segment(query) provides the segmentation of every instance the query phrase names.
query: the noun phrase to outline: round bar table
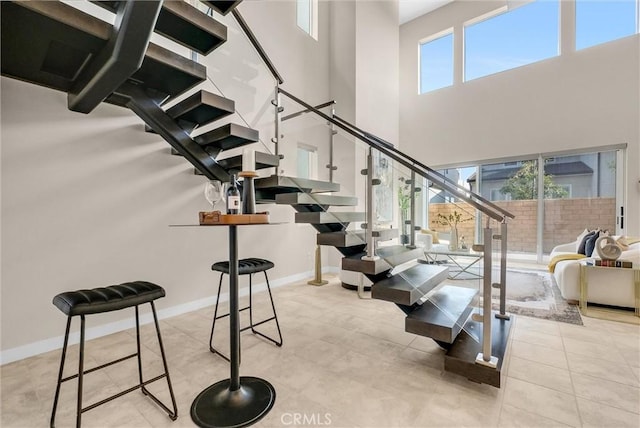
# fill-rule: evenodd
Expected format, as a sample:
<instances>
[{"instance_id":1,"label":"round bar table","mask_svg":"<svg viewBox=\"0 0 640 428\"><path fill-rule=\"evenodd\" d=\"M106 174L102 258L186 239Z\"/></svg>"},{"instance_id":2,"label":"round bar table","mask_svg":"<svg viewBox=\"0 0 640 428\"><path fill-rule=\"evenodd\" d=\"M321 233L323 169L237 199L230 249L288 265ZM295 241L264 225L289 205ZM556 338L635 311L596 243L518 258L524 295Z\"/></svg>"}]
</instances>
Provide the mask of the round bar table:
<instances>
[{"instance_id":1,"label":"round bar table","mask_svg":"<svg viewBox=\"0 0 640 428\"><path fill-rule=\"evenodd\" d=\"M267 381L256 377L239 376L240 338L238 288L238 260L237 227L241 225L258 224L269 224L264 222L260 223L252 222L244 223L240 220L236 220L233 224L218 224L205 226L228 226L229 235L230 325L230 378L218 382L206 388L194 400L191 407L191 417L196 425L207 428L212 427L220 428L243 427L254 424L268 413L274 405L276 394L274 387ZM241 219L243 215L233 216Z\"/></svg>"}]
</instances>

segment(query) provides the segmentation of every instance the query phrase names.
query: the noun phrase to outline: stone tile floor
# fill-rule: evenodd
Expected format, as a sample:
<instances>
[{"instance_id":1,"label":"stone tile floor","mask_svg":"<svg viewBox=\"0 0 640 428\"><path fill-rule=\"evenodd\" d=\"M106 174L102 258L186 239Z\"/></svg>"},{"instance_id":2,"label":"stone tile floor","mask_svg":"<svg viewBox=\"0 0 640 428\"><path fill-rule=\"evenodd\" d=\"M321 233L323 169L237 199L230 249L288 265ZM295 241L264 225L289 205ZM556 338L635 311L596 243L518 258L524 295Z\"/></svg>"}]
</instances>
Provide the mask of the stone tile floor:
<instances>
[{"instance_id":1,"label":"stone tile floor","mask_svg":"<svg viewBox=\"0 0 640 428\"><path fill-rule=\"evenodd\" d=\"M268 379L278 392L274 409L256 426L408 427L439 426L471 427L554 426L640 427L640 326L584 317L584 327L519 316L515 319L506 358L502 389L474 383L443 371L444 352L431 340L404 332L403 313L389 302L359 299L355 293L342 288L334 278L327 286L314 287L302 282L273 289L284 339L281 349L247 332L243 333L241 374ZM82 415L84 427L173 427L194 426L189 414L192 399L205 387L230 375L227 363L207 350L212 307L160 321L180 416L174 423L138 390ZM58 350L5 365L1 369L1 427L48 426L60 355ZM135 361L131 360L85 376L85 404L89 404L127 387L137 378ZM86 368L135 350L135 332L129 330L87 342ZM142 327L143 355L149 376L162 372L152 325ZM75 382L63 384L56 426L74 426ZM228 324L222 321L216 335L218 347L228 350ZM264 292L253 301L258 313L267 314L269 306ZM77 345L70 348L66 373L71 373L77 361ZM166 384L159 380L149 388L166 400ZM265 332L273 328L271 323L264 325ZM60 328L62 333L65 321L61 317Z\"/></svg>"}]
</instances>

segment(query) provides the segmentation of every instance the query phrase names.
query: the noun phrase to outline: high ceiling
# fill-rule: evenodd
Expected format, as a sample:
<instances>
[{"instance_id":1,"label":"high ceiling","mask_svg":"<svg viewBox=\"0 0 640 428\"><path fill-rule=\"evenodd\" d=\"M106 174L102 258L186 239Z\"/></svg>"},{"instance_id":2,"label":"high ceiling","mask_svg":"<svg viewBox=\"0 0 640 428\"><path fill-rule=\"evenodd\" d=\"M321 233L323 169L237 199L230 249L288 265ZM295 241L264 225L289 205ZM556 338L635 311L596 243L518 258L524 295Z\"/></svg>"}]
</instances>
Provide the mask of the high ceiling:
<instances>
[{"instance_id":1,"label":"high ceiling","mask_svg":"<svg viewBox=\"0 0 640 428\"><path fill-rule=\"evenodd\" d=\"M453 1L454 0L399 0L399 24L401 25L415 18L425 14Z\"/></svg>"}]
</instances>

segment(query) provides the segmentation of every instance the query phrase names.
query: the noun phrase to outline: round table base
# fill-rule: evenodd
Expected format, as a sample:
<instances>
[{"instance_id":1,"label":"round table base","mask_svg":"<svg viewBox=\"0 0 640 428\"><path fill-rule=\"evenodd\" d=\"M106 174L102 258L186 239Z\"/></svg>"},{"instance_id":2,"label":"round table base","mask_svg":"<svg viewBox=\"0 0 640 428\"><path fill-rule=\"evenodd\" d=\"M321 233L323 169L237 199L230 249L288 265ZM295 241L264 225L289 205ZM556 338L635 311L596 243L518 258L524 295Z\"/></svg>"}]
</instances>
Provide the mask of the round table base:
<instances>
[{"instance_id":1,"label":"round table base","mask_svg":"<svg viewBox=\"0 0 640 428\"><path fill-rule=\"evenodd\" d=\"M272 385L265 380L253 377L240 377L240 390L230 391L230 379L220 381L203 390L195 399L191 408L191 416L196 425L206 428L236 428L248 426L254 424L268 413L274 405L276 393Z\"/></svg>"}]
</instances>

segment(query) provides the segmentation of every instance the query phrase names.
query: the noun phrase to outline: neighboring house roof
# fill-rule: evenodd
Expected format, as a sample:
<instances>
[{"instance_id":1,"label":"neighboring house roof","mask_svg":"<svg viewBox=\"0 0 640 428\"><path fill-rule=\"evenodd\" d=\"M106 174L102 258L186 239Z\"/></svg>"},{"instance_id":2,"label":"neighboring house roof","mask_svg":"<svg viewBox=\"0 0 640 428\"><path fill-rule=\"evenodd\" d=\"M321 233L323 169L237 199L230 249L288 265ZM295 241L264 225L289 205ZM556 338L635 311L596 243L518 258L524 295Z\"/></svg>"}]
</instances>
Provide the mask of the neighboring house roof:
<instances>
[{"instance_id":1,"label":"neighboring house roof","mask_svg":"<svg viewBox=\"0 0 640 428\"><path fill-rule=\"evenodd\" d=\"M545 164L545 173L554 176L583 175L588 174L593 174L593 169L581 161L573 161L575 162L553 163ZM482 181L492 181L505 180L511 178L519 171L521 167L512 167L496 169L483 172ZM476 181L476 173L474 173L468 177L467 182L471 183Z\"/></svg>"}]
</instances>

